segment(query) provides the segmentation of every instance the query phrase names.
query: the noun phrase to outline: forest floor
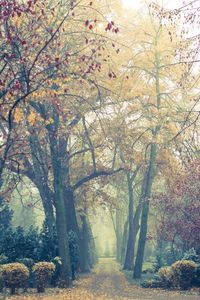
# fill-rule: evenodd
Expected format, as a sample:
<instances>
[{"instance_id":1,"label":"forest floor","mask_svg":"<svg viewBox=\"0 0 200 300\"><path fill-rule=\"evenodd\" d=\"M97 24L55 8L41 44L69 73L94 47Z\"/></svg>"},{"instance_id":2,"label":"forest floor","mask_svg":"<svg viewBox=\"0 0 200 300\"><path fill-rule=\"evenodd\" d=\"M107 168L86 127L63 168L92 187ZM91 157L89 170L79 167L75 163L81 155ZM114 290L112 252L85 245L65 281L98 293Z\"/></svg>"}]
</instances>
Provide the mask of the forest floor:
<instances>
[{"instance_id":1,"label":"forest floor","mask_svg":"<svg viewBox=\"0 0 200 300\"><path fill-rule=\"evenodd\" d=\"M128 299L137 300L199 300L200 298L196 291L188 292L172 291L168 291L157 289L146 289L142 288L137 285L131 284L126 280L123 272L119 271L119 267L115 261L111 259L100 259L100 261L94 272L93 272L87 276L82 277L76 281L73 288L66 290L52 289L48 289L46 294L40 295L36 294L32 291L26 295L10 296L5 299L8 300L22 300L26 299L35 300L130 300Z\"/></svg>"}]
</instances>

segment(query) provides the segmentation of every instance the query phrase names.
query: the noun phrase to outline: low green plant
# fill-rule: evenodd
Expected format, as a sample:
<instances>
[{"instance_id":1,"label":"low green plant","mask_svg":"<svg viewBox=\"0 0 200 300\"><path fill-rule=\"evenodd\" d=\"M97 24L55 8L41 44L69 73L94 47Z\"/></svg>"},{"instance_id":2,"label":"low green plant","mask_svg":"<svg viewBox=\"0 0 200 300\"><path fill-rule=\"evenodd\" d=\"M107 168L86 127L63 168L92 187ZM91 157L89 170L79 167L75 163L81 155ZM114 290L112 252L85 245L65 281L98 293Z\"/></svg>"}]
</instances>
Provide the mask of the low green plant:
<instances>
[{"instance_id":1,"label":"low green plant","mask_svg":"<svg viewBox=\"0 0 200 300\"><path fill-rule=\"evenodd\" d=\"M33 287L34 285L34 281L32 272L32 268L34 264L34 260L30 258L21 258L23 259L18 259L17 262L24 264L28 269L29 270L29 274L28 285L29 287Z\"/></svg>"},{"instance_id":2,"label":"low green plant","mask_svg":"<svg viewBox=\"0 0 200 300\"><path fill-rule=\"evenodd\" d=\"M182 260L188 260L196 262L194 263L199 263L200 261L200 259L195 249L193 248L190 249L184 253Z\"/></svg>"},{"instance_id":3,"label":"low green plant","mask_svg":"<svg viewBox=\"0 0 200 300\"><path fill-rule=\"evenodd\" d=\"M3 269L1 265L0 266L0 293L4 292L3 291L4 286L5 284L4 285L3 274Z\"/></svg>"},{"instance_id":4,"label":"low green plant","mask_svg":"<svg viewBox=\"0 0 200 300\"><path fill-rule=\"evenodd\" d=\"M0 265L2 265L8 263L8 257L2 254L1 256L0 254Z\"/></svg>"},{"instance_id":5,"label":"low green plant","mask_svg":"<svg viewBox=\"0 0 200 300\"><path fill-rule=\"evenodd\" d=\"M146 288L162 288L163 286L162 287L162 282L158 280L150 279L151 280L146 280L141 283L141 287Z\"/></svg>"},{"instance_id":6,"label":"low green plant","mask_svg":"<svg viewBox=\"0 0 200 300\"><path fill-rule=\"evenodd\" d=\"M52 260L52 261L55 266L55 271L52 278L52 284L55 286L57 286L59 282L59 279L61 271L62 261L60 257L58 256L56 257Z\"/></svg>"},{"instance_id":7,"label":"low green plant","mask_svg":"<svg viewBox=\"0 0 200 300\"><path fill-rule=\"evenodd\" d=\"M70 230L67 237L68 238L69 248L71 263L72 276L72 280L75 280L75 274L78 268L79 261L80 257L78 242L78 238L76 233L71 230Z\"/></svg>"},{"instance_id":8,"label":"low green plant","mask_svg":"<svg viewBox=\"0 0 200 300\"><path fill-rule=\"evenodd\" d=\"M197 287L200 287L200 264L198 264L196 269L196 273L194 278L192 282L193 285Z\"/></svg>"}]
</instances>

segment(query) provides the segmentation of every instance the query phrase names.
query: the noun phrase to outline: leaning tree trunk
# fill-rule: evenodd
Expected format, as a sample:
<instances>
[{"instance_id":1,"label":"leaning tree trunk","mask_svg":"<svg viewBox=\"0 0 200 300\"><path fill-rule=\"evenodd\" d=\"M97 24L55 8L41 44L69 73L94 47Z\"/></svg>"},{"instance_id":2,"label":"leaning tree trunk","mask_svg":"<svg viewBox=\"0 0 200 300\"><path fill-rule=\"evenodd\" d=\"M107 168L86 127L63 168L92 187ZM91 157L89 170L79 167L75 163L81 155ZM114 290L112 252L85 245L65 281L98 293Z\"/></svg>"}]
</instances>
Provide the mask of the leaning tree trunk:
<instances>
[{"instance_id":1,"label":"leaning tree trunk","mask_svg":"<svg viewBox=\"0 0 200 300\"><path fill-rule=\"evenodd\" d=\"M49 231L50 236L53 236L55 221L55 219L53 207L53 201L54 201L52 193L49 188L47 184L48 183L46 183L41 186L37 186L42 200L42 204L44 209L46 223Z\"/></svg>"},{"instance_id":2,"label":"leaning tree trunk","mask_svg":"<svg viewBox=\"0 0 200 300\"><path fill-rule=\"evenodd\" d=\"M128 219L128 225L129 223L128 230L128 239L127 243L125 259L124 266L123 268L127 270L132 270L133 268L134 251L133 253L134 246L134 242L133 235L134 235L133 212L134 198L133 191L133 187L132 185L133 183L130 177L130 174L127 174L128 189L129 197Z\"/></svg>"},{"instance_id":3,"label":"leaning tree trunk","mask_svg":"<svg viewBox=\"0 0 200 300\"><path fill-rule=\"evenodd\" d=\"M32 161L32 165L28 160L24 162L27 163L27 175L29 178L36 186L37 187L41 197L42 203L44 209L45 217L50 235L54 236L53 235L53 228L55 224L55 221L53 209L53 194L48 185L48 168L46 160L46 155L40 144L40 140L36 134L30 134L29 137L29 143L31 151ZM27 121L27 126L30 132L31 133L32 133L28 120Z\"/></svg>"},{"instance_id":4,"label":"leaning tree trunk","mask_svg":"<svg viewBox=\"0 0 200 300\"><path fill-rule=\"evenodd\" d=\"M150 159L149 166L146 173L144 177L143 183L145 186L144 190L142 208L141 223L140 234L138 244L137 255L134 268L133 277L136 278L141 278L143 261L147 234L148 225L149 205L149 199L151 196L152 187L155 170L156 157L157 153L157 144L152 144L151 146L150 155Z\"/></svg>"}]
</instances>

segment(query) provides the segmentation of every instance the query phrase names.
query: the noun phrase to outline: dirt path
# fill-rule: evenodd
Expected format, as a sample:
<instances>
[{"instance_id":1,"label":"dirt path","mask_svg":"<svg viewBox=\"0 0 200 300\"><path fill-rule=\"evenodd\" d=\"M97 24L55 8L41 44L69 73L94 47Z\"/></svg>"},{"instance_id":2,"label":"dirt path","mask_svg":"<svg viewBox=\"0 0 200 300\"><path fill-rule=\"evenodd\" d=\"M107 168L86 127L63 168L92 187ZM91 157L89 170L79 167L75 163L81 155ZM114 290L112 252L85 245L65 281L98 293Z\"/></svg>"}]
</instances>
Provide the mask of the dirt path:
<instances>
[{"instance_id":1,"label":"dirt path","mask_svg":"<svg viewBox=\"0 0 200 300\"><path fill-rule=\"evenodd\" d=\"M200 300L200 295L191 294L190 292L186 293L182 293L178 291L166 291L155 289L144 289L139 287L135 285L129 284L125 278L123 273L119 271L119 267L115 261L110 259L101 259L97 267L92 274L88 276L77 281L73 289L67 290L50 289L46 295L31 295L10 297L6 299L19 300L27 299L34 300L130 300L128 299L135 300Z\"/></svg>"},{"instance_id":2,"label":"dirt path","mask_svg":"<svg viewBox=\"0 0 200 300\"><path fill-rule=\"evenodd\" d=\"M129 284L125 278L123 273L119 271L119 267L115 261L107 259L102 259L97 267L95 276L92 279L90 287L89 287L94 294L95 295L103 295L107 297L106 299L113 299L126 300L130 299L135 300L143 299L148 300L148 299L157 300L184 300L182 299L189 300L200 300L200 296L196 295L191 295L191 293L182 293L175 291L166 291L155 289L145 289L135 285Z\"/></svg>"}]
</instances>

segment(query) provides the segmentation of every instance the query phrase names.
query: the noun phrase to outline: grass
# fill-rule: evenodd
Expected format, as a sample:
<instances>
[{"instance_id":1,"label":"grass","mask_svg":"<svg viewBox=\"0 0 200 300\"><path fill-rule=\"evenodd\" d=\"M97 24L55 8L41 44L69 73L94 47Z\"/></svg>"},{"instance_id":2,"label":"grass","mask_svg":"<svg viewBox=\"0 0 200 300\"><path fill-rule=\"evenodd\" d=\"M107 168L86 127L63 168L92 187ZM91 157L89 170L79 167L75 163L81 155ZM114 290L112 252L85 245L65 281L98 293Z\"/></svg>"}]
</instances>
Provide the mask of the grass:
<instances>
[{"instance_id":1,"label":"grass","mask_svg":"<svg viewBox=\"0 0 200 300\"><path fill-rule=\"evenodd\" d=\"M138 285L139 287L141 284L141 283L147 280L152 280L155 275L155 273L149 273L149 272L144 274L143 272L142 277L141 279L134 279L133 276L133 271L123 270L123 272L125 275L125 276L129 283ZM151 262L145 262L143 266L143 270L152 269L153 269L153 263Z\"/></svg>"}]
</instances>

